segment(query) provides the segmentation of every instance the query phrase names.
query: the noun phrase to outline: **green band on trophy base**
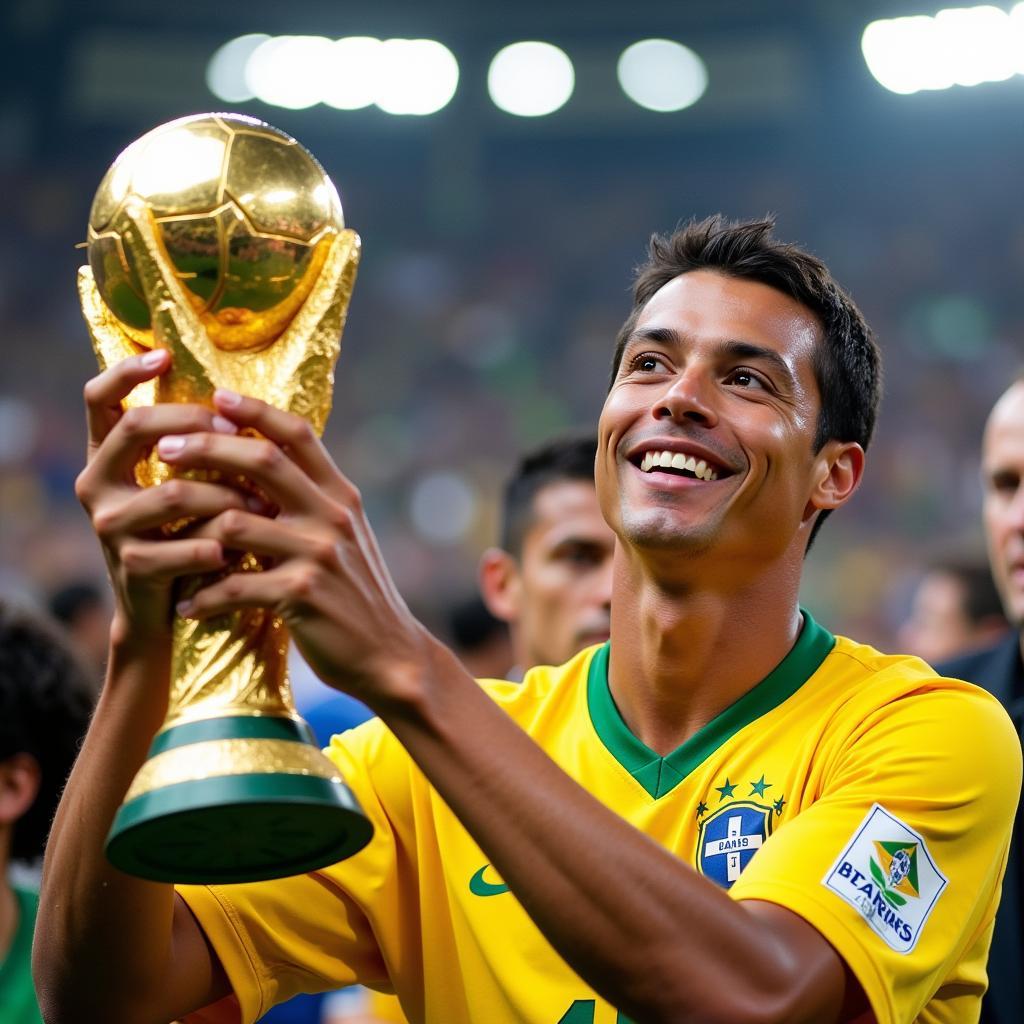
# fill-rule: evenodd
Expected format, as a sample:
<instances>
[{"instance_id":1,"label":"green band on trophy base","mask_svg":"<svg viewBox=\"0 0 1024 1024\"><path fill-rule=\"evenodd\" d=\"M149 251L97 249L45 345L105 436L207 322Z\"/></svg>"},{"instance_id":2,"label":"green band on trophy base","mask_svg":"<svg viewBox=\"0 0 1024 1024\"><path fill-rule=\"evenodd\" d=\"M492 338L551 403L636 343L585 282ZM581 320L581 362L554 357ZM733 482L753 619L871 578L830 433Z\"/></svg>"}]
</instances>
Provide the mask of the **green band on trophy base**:
<instances>
[{"instance_id":1,"label":"green band on trophy base","mask_svg":"<svg viewBox=\"0 0 1024 1024\"><path fill-rule=\"evenodd\" d=\"M153 740L147 756L151 758L164 751L189 744L211 740L233 738L280 739L315 744L315 735L307 723L302 720L280 716L228 715L185 722L162 729Z\"/></svg>"},{"instance_id":2,"label":"green band on trophy base","mask_svg":"<svg viewBox=\"0 0 1024 1024\"><path fill-rule=\"evenodd\" d=\"M125 803L119 810L107 842L107 856L118 869L156 881L188 883L228 884L298 874L347 858L365 846L372 834L372 827L345 784L320 777L274 773L256 773L200 779L159 787Z\"/></svg>"}]
</instances>

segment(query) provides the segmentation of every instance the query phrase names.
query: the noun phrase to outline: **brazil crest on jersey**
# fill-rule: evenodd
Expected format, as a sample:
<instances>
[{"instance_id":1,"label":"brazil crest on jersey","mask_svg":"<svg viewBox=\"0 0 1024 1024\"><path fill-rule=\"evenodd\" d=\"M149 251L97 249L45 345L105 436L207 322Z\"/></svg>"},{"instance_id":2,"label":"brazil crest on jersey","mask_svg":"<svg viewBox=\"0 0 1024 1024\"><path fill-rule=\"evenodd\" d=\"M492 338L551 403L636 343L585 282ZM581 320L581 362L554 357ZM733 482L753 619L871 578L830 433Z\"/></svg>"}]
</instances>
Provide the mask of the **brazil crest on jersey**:
<instances>
[{"instance_id":1,"label":"brazil crest on jersey","mask_svg":"<svg viewBox=\"0 0 1024 1024\"><path fill-rule=\"evenodd\" d=\"M976 1021L984 984L983 970L1020 781L1020 742L997 701L969 684L940 678L917 658L891 657L827 632L807 616L795 647L770 675L674 751L661 757L628 730L608 689L608 645L583 652L563 667L532 669L521 684L485 682L492 696L568 774L616 812L736 900L767 900L796 912L824 935L858 978L880 1023ZM626 1018L595 994L552 949L472 839L387 729L377 720L334 739L328 751L374 823L375 837L360 854L324 870L274 882L180 889L223 963L236 996L193 1016L193 1021L254 1021L272 1005L296 992L332 989L355 982L398 993L408 1020L467 1024L626 1024Z\"/></svg>"}]
</instances>

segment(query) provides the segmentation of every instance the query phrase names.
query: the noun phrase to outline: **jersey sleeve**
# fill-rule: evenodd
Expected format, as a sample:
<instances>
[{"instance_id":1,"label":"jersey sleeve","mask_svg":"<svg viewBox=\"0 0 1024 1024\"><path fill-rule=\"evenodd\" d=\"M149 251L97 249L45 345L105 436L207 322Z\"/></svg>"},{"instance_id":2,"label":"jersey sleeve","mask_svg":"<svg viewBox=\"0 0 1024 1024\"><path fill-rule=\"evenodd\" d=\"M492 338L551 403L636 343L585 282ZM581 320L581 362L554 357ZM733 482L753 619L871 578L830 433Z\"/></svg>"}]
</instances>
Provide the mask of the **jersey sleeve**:
<instances>
[{"instance_id":1,"label":"jersey sleeve","mask_svg":"<svg viewBox=\"0 0 1024 1024\"><path fill-rule=\"evenodd\" d=\"M932 685L872 709L855 709L855 722L833 746L820 752L825 766L807 808L775 829L730 890L732 898L765 900L788 908L812 924L839 953L864 989L879 1024L910 1024L940 987L954 979L972 1013L957 1020L974 1020L985 983L984 969L1021 781L1020 742L1001 706L984 692L935 678Z\"/></svg>"},{"instance_id":2,"label":"jersey sleeve","mask_svg":"<svg viewBox=\"0 0 1024 1024\"><path fill-rule=\"evenodd\" d=\"M182 885L177 889L201 927L227 973L234 995L185 1019L190 1024L231 1024L255 1021L271 1007L299 992L326 991L357 983L387 988L389 981L385 956L377 937L381 930L394 934L399 923L383 920L399 903L397 836L406 829L396 818L405 809L400 790L409 773L396 742L378 720L335 738L327 751L373 824L374 833L369 845L349 859L319 871L258 883L203 886Z\"/></svg>"}]
</instances>

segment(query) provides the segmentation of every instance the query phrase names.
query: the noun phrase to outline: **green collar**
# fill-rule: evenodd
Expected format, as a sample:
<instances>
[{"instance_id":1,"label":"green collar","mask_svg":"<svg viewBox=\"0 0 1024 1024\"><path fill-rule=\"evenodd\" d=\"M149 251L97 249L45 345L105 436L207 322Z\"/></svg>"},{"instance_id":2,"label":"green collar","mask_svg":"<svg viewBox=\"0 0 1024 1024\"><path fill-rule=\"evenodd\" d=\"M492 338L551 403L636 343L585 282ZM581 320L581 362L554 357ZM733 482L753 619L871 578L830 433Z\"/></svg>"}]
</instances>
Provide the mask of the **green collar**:
<instances>
[{"instance_id":1,"label":"green collar","mask_svg":"<svg viewBox=\"0 0 1024 1024\"><path fill-rule=\"evenodd\" d=\"M610 692L608 681L609 642L602 646L593 656L588 673L588 702L591 719L596 732L607 749L652 798L658 799L668 793L711 754L742 728L771 711L794 694L819 667L835 644L835 637L815 622L808 612L802 609L804 624L796 643L786 656L769 675L668 755L661 757L633 734L623 720Z\"/></svg>"}]
</instances>

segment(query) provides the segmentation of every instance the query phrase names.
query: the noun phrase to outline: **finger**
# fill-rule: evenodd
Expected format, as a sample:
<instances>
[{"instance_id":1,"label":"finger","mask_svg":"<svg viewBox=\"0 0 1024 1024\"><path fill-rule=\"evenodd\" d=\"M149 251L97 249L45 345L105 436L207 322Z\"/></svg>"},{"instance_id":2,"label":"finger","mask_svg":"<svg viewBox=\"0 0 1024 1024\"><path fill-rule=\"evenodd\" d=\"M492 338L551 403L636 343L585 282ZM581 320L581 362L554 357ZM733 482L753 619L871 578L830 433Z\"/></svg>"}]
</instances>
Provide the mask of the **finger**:
<instances>
[{"instance_id":1,"label":"finger","mask_svg":"<svg viewBox=\"0 0 1024 1024\"><path fill-rule=\"evenodd\" d=\"M224 567L226 563L221 545L215 540L190 538L181 540L132 541L123 546L120 553L121 564L131 576L146 578L153 582L168 582L176 578L216 570Z\"/></svg>"},{"instance_id":2,"label":"finger","mask_svg":"<svg viewBox=\"0 0 1024 1024\"><path fill-rule=\"evenodd\" d=\"M225 389L218 389L214 394L214 405L220 413L240 426L253 429L278 445L303 471L311 480L328 493L336 493L338 486L346 484L355 491L338 470L309 422L297 414L281 410L255 398L247 397Z\"/></svg>"},{"instance_id":3,"label":"finger","mask_svg":"<svg viewBox=\"0 0 1024 1024\"><path fill-rule=\"evenodd\" d=\"M183 518L208 519L215 517L229 509L244 509L250 507L248 498L233 488L208 482L184 480L175 478L158 486L141 489L114 507L97 512L93 520L94 528L101 537L130 534L140 534Z\"/></svg>"},{"instance_id":4,"label":"finger","mask_svg":"<svg viewBox=\"0 0 1024 1024\"><path fill-rule=\"evenodd\" d=\"M139 384L158 376L170 367L170 355L163 349L155 349L141 355L122 360L88 381L83 392L85 401L89 443L91 449L98 447L117 423L123 412L122 401Z\"/></svg>"},{"instance_id":5,"label":"finger","mask_svg":"<svg viewBox=\"0 0 1024 1024\"><path fill-rule=\"evenodd\" d=\"M336 566L338 559L335 543L330 539L297 528L293 525L246 510L230 509L210 519L194 529L191 536L218 540L225 549L244 551L275 558L308 557L322 564Z\"/></svg>"},{"instance_id":6,"label":"finger","mask_svg":"<svg viewBox=\"0 0 1024 1024\"><path fill-rule=\"evenodd\" d=\"M235 572L200 590L190 598L179 602L176 606L177 613L183 617L202 619L247 607L276 609L288 596L296 596L299 589L294 572L282 567L261 572Z\"/></svg>"},{"instance_id":7,"label":"finger","mask_svg":"<svg viewBox=\"0 0 1024 1024\"><path fill-rule=\"evenodd\" d=\"M223 432L164 436L157 445L157 452L163 461L180 469L212 469L239 474L258 485L274 503L283 508L298 512L312 512L323 508L326 499L316 485L273 441L243 436L229 436Z\"/></svg>"},{"instance_id":8,"label":"finger","mask_svg":"<svg viewBox=\"0 0 1024 1024\"><path fill-rule=\"evenodd\" d=\"M93 457L86 473L94 479L131 479L136 464L164 435L181 435L207 431L233 433L238 430L234 424L204 406L167 403L161 403L153 406L135 407L124 412Z\"/></svg>"}]
</instances>

